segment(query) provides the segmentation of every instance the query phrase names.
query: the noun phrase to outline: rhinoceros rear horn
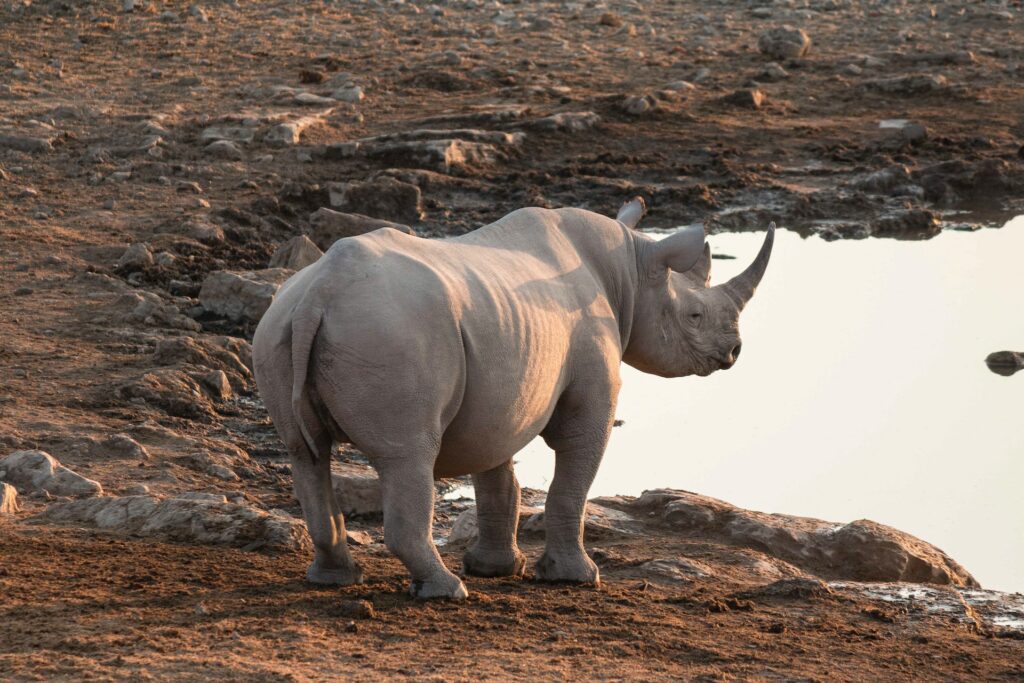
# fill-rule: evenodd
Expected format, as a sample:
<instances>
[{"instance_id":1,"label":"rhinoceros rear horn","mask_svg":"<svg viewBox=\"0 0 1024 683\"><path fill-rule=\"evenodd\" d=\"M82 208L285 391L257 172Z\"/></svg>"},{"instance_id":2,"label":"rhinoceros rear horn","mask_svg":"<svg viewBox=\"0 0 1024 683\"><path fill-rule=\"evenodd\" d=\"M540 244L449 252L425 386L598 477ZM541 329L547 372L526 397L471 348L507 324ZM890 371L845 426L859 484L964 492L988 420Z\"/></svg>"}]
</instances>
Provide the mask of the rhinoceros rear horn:
<instances>
[{"instance_id":1,"label":"rhinoceros rear horn","mask_svg":"<svg viewBox=\"0 0 1024 683\"><path fill-rule=\"evenodd\" d=\"M658 242L655 248L655 258L660 265L680 273L690 270L703 254L705 242L703 226L690 226L679 230Z\"/></svg>"},{"instance_id":2,"label":"rhinoceros rear horn","mask_svg":"<svg viewBox=\"0 0 1024 683\"><path fill-rule=\"evenodd\" d=\"M762 247L754 260L743 272L721 285L741 307L749 301L763 276L769 261L773 245L776 224L772 222L767 231Z\"/></svg>"}]
</instances>

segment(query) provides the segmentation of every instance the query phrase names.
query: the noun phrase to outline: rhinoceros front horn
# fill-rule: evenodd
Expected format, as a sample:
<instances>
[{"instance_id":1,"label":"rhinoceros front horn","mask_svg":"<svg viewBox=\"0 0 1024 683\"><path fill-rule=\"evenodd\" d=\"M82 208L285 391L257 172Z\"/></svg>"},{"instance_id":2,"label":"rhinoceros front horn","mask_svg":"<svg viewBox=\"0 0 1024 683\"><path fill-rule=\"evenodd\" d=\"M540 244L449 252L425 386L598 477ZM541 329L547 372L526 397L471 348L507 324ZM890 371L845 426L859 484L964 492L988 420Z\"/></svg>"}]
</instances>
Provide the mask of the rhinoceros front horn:
<instances>
[{"instance_id":1,"label":"rhinoceros front horn","mask_svg":"<svg viewBox=\"0 0 1024 683\"><path fill-rule=\"evenodd\" d=\"M739 305L741 309L750 299L763 276L769 261L774 241L775 223L772 222L767 231L762 247L754 260L743 272L721 285Z\"/></svg>"}]
</instances>

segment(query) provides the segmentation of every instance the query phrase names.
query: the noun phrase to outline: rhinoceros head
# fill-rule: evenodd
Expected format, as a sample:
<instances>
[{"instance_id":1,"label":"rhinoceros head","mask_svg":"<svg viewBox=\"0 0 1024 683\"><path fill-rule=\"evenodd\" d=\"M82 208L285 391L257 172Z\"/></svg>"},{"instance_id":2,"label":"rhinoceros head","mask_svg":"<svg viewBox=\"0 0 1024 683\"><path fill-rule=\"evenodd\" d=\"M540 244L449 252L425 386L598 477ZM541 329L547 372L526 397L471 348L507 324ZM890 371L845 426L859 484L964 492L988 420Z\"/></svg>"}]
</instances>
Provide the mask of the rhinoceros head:
<instances>
[{"instance_id":1,"label":"rhinoceros head","mask_svg":"<svg viewBox=\"0 0 1024 683\"><path fill-rule=\"evenodd\" d=\"M738 322L740 312L752 296L766 269L772 249L775 227L773 223L756 258L744 271L727 282L714 287L710 286L711 255L702 228L685 228L658 242L645 237L639 241L637 253L640 276L633 327L624 358L625 362L642 371L666 377L678 377L694 374L705 376L717 370L730 368L737 360L741 347Z\"/></svg>"}]
</instances>

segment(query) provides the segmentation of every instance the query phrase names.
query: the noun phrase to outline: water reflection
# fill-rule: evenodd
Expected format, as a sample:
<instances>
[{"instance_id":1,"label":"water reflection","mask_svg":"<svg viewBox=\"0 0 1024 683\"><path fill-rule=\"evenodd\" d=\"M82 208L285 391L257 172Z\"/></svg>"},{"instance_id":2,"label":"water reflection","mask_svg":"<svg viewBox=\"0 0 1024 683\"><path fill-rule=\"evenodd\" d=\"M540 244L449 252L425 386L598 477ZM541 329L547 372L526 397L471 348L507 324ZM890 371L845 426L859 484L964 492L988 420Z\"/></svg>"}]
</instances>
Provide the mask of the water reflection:
<instances>
[{"instance_id":1,"label":"water reflection","mask_svg":"<svg viewBox=\"0 0 1024 683\"><path fill-rule=\"evenodd\" d=\"M994 348L1024 348L1024 314L1010 305L1024 289L1024 219L1016 219L1002 229L968 233L948 231L925 243L874 240L826 242L781 231L765 279L741 320L744 355L733 369L704 378L661 379L625 367L618 416L626 423L615 430L591 495L638 494L644 489L667 486L697 491L749 508L843 521L868 518L900 528L938 545L967 567L988 588L1024 591L1024 515L1020 493L1024 478L1024 383L994 376L978 363ZM724 234L711 237L712 249L738 258L714 261L713 282L723 282L749 264L760 244L761 234ZM517 474L524 486L547 488L553 469L551 452L537 440L518 456Z\"/></svg>"}]
</instances>

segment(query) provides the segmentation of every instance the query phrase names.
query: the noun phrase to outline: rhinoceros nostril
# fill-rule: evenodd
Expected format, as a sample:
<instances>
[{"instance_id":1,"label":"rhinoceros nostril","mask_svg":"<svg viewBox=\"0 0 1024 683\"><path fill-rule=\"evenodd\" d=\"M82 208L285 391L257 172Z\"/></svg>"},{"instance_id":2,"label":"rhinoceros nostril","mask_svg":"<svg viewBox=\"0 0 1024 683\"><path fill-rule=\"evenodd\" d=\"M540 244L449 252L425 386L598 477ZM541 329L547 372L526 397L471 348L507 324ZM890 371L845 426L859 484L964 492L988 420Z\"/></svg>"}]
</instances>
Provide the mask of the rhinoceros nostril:
<instances>
[{"instance_id":1,"label":"rhinoceros nostril","mask_svg":"<svg viewBox=\"0 0 1024 683\"><path fill-rule=\"evenodd\" d=\"M740 354L742 343L737 343L735 347L732 349L731 356L734 363L738 358Z\"/></svg>"}]
</instances>

